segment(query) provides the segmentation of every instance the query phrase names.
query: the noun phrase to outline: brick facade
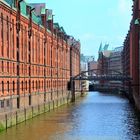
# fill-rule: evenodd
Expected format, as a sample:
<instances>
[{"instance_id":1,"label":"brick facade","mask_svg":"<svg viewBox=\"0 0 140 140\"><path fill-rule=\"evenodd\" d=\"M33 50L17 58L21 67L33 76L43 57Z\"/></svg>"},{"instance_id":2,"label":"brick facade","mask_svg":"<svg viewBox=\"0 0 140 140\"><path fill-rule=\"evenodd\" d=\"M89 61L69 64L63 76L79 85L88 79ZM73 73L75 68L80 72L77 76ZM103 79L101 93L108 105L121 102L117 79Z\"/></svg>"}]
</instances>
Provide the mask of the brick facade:
<instances>
[{"instance_id":1,"label":"brick facade","mask_svg":"<svg viewBox=\"0 0 140 140\"><path fill-rule=\"evenodd\" d=\"M69 45L63 34L63 36L58 34L58 32L51 31L45 28L44 22L40 25L35 22L31 15L25 15L22 11L21 7L17 7L22 4L16 5L15 7L13 3L12 9L8 0L3 0L5 1L0 1L0 69L0 109L17 108L22 108L32 105L49 101L59 97L60 96L64 96L67 92L67 83L70 79L70 51L72 51L72 64L73 68L72 70L74 75L78 74L80 71L79 63L80 65L80 47L73 46ZM42 14L42 16L42 22L44 19Z\"/></svg>"},{"instance_id":2,"label":"brick facade","mask_svg":"<svg viewBox=\"0 0 140 140\"><path fill-rule=\"evenodd\" d=\"M140 19L140 0L134 0L133 3L133 13L129 31L124 42L123 57L123 68L124 74L129 75L133 78L132 83L132 95L134 99L136 105L140 110L140 85L139 87L140 81L140 48L140 42L139 44L140 36L140 24L138 25L135 24L136 19ZM126 82L125 85L128 85L128 82Z\"/></svg>"}]
</instances>

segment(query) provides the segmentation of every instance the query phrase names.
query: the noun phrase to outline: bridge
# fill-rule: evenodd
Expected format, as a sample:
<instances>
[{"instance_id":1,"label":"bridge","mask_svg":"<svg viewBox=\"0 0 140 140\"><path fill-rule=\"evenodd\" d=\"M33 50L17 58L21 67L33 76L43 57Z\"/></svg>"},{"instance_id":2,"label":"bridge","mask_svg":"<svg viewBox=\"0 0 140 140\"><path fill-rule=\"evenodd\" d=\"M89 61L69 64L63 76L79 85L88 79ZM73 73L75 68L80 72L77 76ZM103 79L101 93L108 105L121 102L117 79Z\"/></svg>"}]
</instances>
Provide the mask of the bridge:
<instances>
[{"instance_id":1,"label":"bridge","mask_svg":"<svg viewBox=\"0 0 140 140\"><path fill-rule=\"evenodd\" d=\"M103 82L108 81L123 81L121 82L127 81L129 82L129 86L131 86L131 83L132 79L129 75L125 75L122 73L118 71L110 69L107 70L109 71L105 71L98 69L91 69L93 70L85 71L84 71L75 76L71 77L70 81L71 85L72 103L73 102L75 101L75 84L74 84L75 82L74 81L78 80L83 81L81 80L94 81L105 81Z\"/></svg>"}]
</instances>

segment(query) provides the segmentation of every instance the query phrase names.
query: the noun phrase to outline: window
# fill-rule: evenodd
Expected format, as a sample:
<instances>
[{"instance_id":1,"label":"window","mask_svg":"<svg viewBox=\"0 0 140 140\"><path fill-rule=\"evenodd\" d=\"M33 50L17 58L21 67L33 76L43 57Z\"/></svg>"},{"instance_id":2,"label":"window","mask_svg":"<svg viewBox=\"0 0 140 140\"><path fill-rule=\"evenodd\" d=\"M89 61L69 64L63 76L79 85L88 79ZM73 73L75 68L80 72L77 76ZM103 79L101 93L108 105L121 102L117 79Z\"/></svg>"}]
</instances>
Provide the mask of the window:
<instances>
[{"instance_id":1,"label":"window","mask_svg":"<svg viewBox=\"0 0 140 140\"><path fill-rule=\"evenodd\" d=\"M26 91L27 89L27 80L25 86L26 84Z\"/></svg>"},{"instance_id":2,"label":"window","mask_svg":"<svg viewBox=\"0 0 140 140\"><path fill-rule=\"evenodd\" d=\"M2 99L1 104L1 108L4 108L4 101Z\"/></svg>"},{"instance_id":3,"label":"window","mask_svg":"<svg viewBox=\"0 0 140 140\"><path fill-rule=\"evenodd\" d=\"M36 82L36 91L37 89L37 80Z\"/></svg>"},{"instance_id":4,"label":"window","mask_svg":"<svg viewBox=\"0 0 140 140\"><path fill-rule=\"evenodd\" d=\"M15 91L15 82L13 80L13 94Z\"/></svg>"},{"instance_id":5,"label":"window","mask_svg":"<svg viewBox=\"0 0 140 140\"><path fill-rule=\"evenodd\" d=\"M7 90L9 94L9 81L7 81Z\"/></svg>"},{"instance_id":6,"label":"window","mask_svg":"<svg viewBox=\"0 0 140 140\"><path fill-rule=\"evenodd\" d=\"M48 88L50 88L50 81L48 81Z\"/></svg>"},{"instance_id":7,"label":"window","mask_svg":"<svg viewBox=\"0 0 140 140\"><path fill-rule=\"evenodd\" d=\"M32 81L32 87L34 91L34 81Z\"/></svg>"},{"instance_id":8,"label":"window","mask_svg":"<svg viewBox=\"0 0 140 140\"><path fill-rule=\"evenodd\" d=\"M4 65L2 60L2 72L4 72Z\"/></svg>"},{"instance_id":9,"label":"window","mask_svg":"<svg viewBox=\"0 0 140 140\"><path fill-rule=\"evenodd\" d=\"M7 107L11 106L10 105L10 103L8 99L7 101Z\"/></svg>"},{"instance_id":10,"label":"window","mask_svg":"<svg viewBox=\"0 0 140 140\"><path fill-rule=\"evenodd\" d=\"M24 89L23 83L24 84L22 80L22 92Z\"/></svg>"},{"instance_id":11,"label":"window","mask_svg":"<svg viewBox=\"0 0 140 140\"><path fill-rule=\"evenodd\" d=\"M44 82L42 80L42 90L44 86Z\"/></svg>"},{"instance_id":12,"label":"window","mask_svg":"<svg viewBox=\"0 0 140 140\"><path fill-rule=\"evenodd\" d=\"M9 62L7 62L7 71L9 74Z\"/></svg>"},{"instance_id":13,"label":"window","mask_svg":"<svg viewBox=\"0 0 140 140\"><path fill-rule=\"evenodd\" d=\"M23 65L22 63L22 74L24 74Z\"/></svg>"},{"instance_id":14,"label":"window","mask_svg":"<svg viewBox=\"0 0 140 140\"><path fill-rule=\"evenodd\" d=\"M32 73L34 76L34 66L32 66Z\"/></svg>"},{"instance_id":15,"label":"window","mask_svg":"<svg viewBox=\"0 0 140 140\"><path fill-rule=\"evenodd\" d=\"M4 95L4 82L2 80L2 92Z\"/></svg>"}]
</instances>

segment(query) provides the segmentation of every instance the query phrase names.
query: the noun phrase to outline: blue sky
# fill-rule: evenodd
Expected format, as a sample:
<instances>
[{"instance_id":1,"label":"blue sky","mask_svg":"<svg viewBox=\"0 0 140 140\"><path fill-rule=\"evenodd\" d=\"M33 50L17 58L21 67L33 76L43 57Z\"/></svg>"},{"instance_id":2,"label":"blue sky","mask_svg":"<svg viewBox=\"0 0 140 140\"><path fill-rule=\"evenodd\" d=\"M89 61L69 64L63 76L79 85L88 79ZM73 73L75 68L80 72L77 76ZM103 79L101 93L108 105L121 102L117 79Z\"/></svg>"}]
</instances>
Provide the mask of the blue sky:
<instances>
[{"instance_id":1,"label":"blue sky","mask_svg":"<svg viewBox=\"0 0 140 140\"><path fill-rule=\"evenodd\" d=\"M93 55L97 58L98 51L100 43L109 43L110 45L110 49L115 48L113 47L121 46L126 35L128 31L130 23L132 11L131 12L132 6L132 0L38 0L25 0L28 2L45 2L46 4L46 8L51 9L52 9L54 14L55 14L54 21L59 23L62 27L63 26L67 34L72 35L77 39L80 39L81 45L81 52L85 54L86 55Z\"/></svg>"}]
</instances>

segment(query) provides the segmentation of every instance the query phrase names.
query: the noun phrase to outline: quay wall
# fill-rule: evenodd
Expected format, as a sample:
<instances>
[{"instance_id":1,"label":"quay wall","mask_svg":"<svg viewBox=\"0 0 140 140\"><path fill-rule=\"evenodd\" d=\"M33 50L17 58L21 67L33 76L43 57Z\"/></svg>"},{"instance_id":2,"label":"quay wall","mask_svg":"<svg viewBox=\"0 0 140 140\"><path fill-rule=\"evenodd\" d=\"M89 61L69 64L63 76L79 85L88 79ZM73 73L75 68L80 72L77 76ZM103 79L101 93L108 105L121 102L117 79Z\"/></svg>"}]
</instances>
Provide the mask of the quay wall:
<instances>
[{"instance_id":1,"label":"quay wall","mask_svg":"<svg viewBox=\"0 0 140 140\"><path fill-rule=\"evenodd\" d=\"M2 132L2 131L7 129L11 127L19 124L23 122L33 118L41 114L46 113L59 107L63 105L67 104L71 102L71 95L68 94L71 94L68 90L64 96L61 96L52 100L48 100L47 102L37 104L33 106L30 106L23 108L15 110L7 110L6 112L2 113L0 113L0 132ZM77 99L78 98L82 95L81 94L79 91L75 94Z\"/></svg>"}]
</instances>

